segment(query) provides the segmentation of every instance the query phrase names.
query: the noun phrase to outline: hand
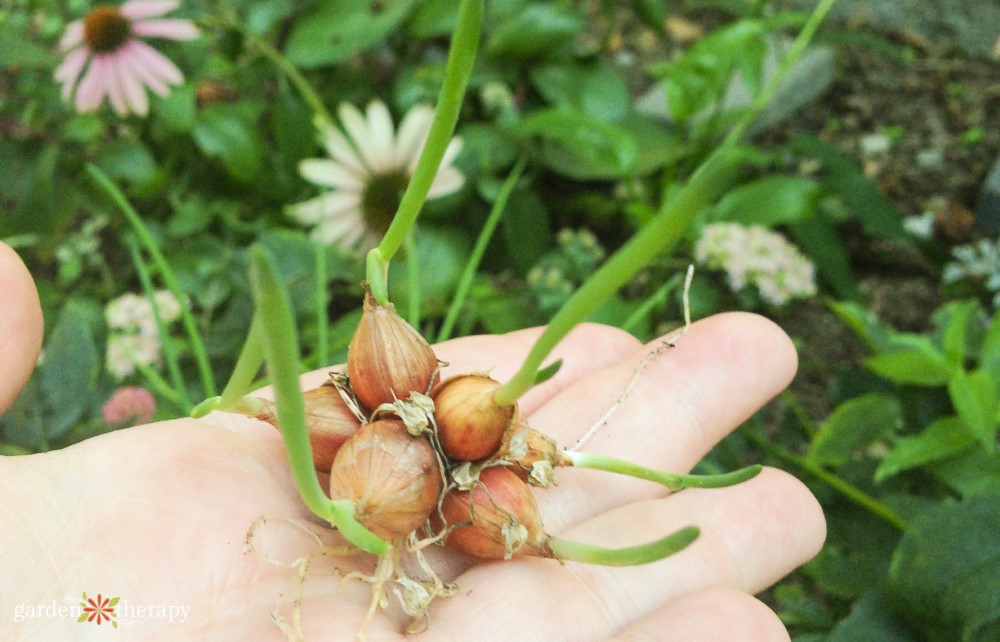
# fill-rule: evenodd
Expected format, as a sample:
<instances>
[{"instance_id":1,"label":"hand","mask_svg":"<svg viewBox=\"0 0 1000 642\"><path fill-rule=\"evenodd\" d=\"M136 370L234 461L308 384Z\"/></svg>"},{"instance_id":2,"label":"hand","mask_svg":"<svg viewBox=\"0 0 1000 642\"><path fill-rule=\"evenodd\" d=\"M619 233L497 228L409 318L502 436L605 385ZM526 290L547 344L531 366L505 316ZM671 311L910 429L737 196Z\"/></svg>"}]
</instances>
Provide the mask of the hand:
<instances>
[{"instance_id":1,"label":"hand","mask_svg":"<svg viewBox=\"0 0 1000 642\"><path fill-rule=\"evenodd\" d=\"M179 419L109 433L53 453L0 459L4 511L0 519L2 640L70 639L96 624L71 617L12 617L64 604L64 596L119 596L118 615L143 639L280 640L285 637L271 621L271 612L280 601L284 618L290 619L289 601L298 589L297 571L264 558L289 562L309 552L316 544L282 517L322 530L310 520L293 487L278 431L255 420L215 413L202 420ZM743 485L720 489L688 489L670 496L656 484L596 471L560 469L557 487L535 493L548 533L614 548L649 541L693 523L702 534L689 548L660 562L632 568L606 568L534 559L484 564L441 551L433 559L442 573L457 582L460 592L432 605L430 628L420 639L534 640L639 639L674 640L788 640L788 636L775 614L753 596L813 556L822 544L826 526L816 501L797 479L771 468ZM585 448L663 470L686 472L719 440L790 382L797 362L789 339L771 322L749 314L722 314L696 323L676 348L661 354L645 369L630 396ZM570 447L617 399L650 349L617 329L586 324L569 335L556 352L565 362L560 372L521 400L532 425ZM12 400L35 359L41 318L30 278L8 248L0 246L0 300L13 302L0 308L0 367L0 401ZM305 581L301 616L306 639L350 639L368 609L369 587L322 571L319 561ZM435 346L438 356L452 365L442 375L488 369L501 380L513 373L539 332L533 329L500 336L467 337ZM395 604L375 617L368 630L369 640L398 639L406 619ZM243 553L248 527L263 514L271 517L254 535L259 554ZM371 568L371 557L361 555L334 560L342 568ZM326 370L303 376L303 387L317 386L327 375ZM167 606L179 607L168 622Z\"/></svg>"}]
</instances>

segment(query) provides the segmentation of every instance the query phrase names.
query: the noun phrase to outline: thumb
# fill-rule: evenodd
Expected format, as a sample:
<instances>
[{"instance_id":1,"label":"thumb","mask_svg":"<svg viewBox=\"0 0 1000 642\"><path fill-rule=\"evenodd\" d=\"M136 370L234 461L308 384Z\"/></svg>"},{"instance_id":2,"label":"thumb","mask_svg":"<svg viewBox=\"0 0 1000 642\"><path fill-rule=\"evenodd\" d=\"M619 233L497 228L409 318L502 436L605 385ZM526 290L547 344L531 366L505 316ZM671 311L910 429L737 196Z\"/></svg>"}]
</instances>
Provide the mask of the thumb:
<instances>
[{"instance_id":1,"label":"thumb","mask_svg":"<svg viewBox=\"0 0 1000 642\"><path fill-rule=\"evenodd\" d=\"M6 410L23 387L33 370L42 345L43 329L43 320L38 295L31 276L21 259L9 246L0 241L0 414Z\"/></svg>"}]
</instances>

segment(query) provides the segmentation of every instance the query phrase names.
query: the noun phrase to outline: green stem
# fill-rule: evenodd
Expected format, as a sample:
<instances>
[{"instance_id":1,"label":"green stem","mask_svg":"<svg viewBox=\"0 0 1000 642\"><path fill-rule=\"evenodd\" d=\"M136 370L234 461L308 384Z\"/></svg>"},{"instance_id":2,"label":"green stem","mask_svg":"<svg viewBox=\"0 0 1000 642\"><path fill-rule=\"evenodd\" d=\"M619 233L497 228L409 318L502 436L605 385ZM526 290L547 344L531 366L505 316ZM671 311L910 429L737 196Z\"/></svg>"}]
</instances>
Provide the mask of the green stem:
<instances>
[{"instance_id":1,"label":"green stem","mask_svg":"<svg viewBox=\"0 0 1000 642\"><path fill-rule=\"evenodd\" d=\"M247 29L236 20L227 21L227 26L239 32L249 44L257 49L280 69L292 83L314 113L314 124L319 130L335 127L335 121L310 83L298 69L288 61L284 55L269 43Z\"/></svg>"},{"instance_id":2,"label":"green stem","mask_svg":"<svg viewBox=\"0 0 1000 642\"><path fill-rule=\"evenodd\" d=\"M127 218L140 242L149 254L167 288L181 305L181 320L189 339L198 370L206 397L216 396L216 388L213 375L202 338L194 319L186 303L188 299L180 287L174 274L147 227L120 190L97 166L88 163L87 170L91 176L119 207Z\"/></svg>"},{"instance_id":3,"label":"green stem","mask_svg":"<svg viewBox=\"0 0 1000 642\"><path fill-rule=\"evenodd\" d=\"M787 75L800 58L836 0L820 0L802 28L774 74L756 97L752 105L742 116L739 121L731 130L722 144L723 147L736 143L743 135L745 131L757 116L771 101Z\"/></svg>"},{"instance_id":4,"label":"green stem","mask_svg":"<svg viewBox=\"0 0 1000 642\"><path fill-rule=\"evenodd\" d=\"M769 440L758 432L745 425L741 430L749 439L766 452L775 457L807 472L845 497L904 533L908 528L908 524L905 519L888 506L869 495L859 488L843 480L837 476Z\"/></svg>"},{"instance_id":5,"label":"green stem","mask_svg":"<svg viewBox=\"0 0 1000 642\"><path fill-rule=\"evenodd\" d=\"M728 187L738 165L729 149L721 148L708 158L687 184L665 203L659 212L601 266L570 298L552 319L534 345L517 373L497 390L494 396L495 402L502 406L512 405L534 385L539 367L555 346L565 335L660 253L671 249L680 239L696 215Z\"/></svg>"},{"instance_id":6,"label":"green stem","mask_svg":"<svg viewBox=\"0 0 1000 642\"><path fill-rule=\"evenodd\" d=\"M668 280L651 295L644 300L628 317L621 327L624 330L633 334L637 334L637 328L642 321L651 314L653 310L656 306L664 304L673 290L683 283L683 276L677 275Z\"/></svg>"},{"instance_id":7,"label":"green stem","mask_svg":"<svg viewBox=\"0 0 1000 642\"><path fill-rule=\"evenodd\" d=\"M187 413L191 407L191 401L182 395L158 373L154 369L142 362L135 362L135 369L144 377L148 385L160 396L174 404L183 413Z\"/></svg>"},{"instance_id":8,"label":"green stem","mask_svg":"<svg viewBox=\"0 0 1000 642\"><path fill-rule=\"evenodd\" d=\"M255 313L252 319L250 329L229 379L221 395L220 400L221 409L226 409L236 404L250 389L264 361L264 350L261 336L262 330L262 323L259 313Z\"/></svg>"},{"instance_id":9,"label":"green stem","mask_svg":"<svg viewBox=\"0 0 1000 642\"><path fill-rule=\"evenodd\" d=\"M179 400L183 412L188 413L192 407L180 368L176 350L170 337L156 301L155 290L148 270L133 235L127 235L124 240L125 245L136 268L137 274L144 292L150 304L167 368L170 379L170 386L176 393L175 398Z\"/></svg>"},{"instance_id":10,"label":"green stem","mask_svg":"<svg viewBox=\"0 0 1000 642\"><path fill-rule=\"evenodd\" d=\"M250 250L250 281L257 314L260 318L263 350L272 381L278 418L295 484L304 502L318 516L334 524L348 540L364 550L379 555L384 553L388 545L361 525L354 517L353 504L344 500L332 501L326 497L315 470L306 424L304 403L299 382L299 348L290 301L267 251L262 245L253 245Z\"/></svg>"},{"instance_id":11,"label":"green stem","mask_svg":"<svg viewBox=\"0 0 1000 642\"><path fill-rule=\"evenodd\" d=\"M791 412L802 428L806 437L811 440L818 433L818 428L803 407L796 395L787 388L780 395L782 401Z\"/></svg>"},{"instance_id":12,"label":"green stem","mask_svg":"<svg viewBox=\"0 0 1000 642\"><path fill-rule=\"evenodd\" d=\"M376 261L383 264L374 266L369 260L367 279L375 300L382 305L388 305L388 289L383 289L384 281L379 282L372 278L372 268L384 272L413 225L438 171L441 161L454 133L467 84L475 61L484 10L484 0L462 0L458 10L457 23L451 44L443 83L426 143L402 198L398 209L389 227L375 252Z\"/></svg>"},{"instance_id":13,"label":"green stem","mask_svg":"<svg viewBox=\"0 0 1000 642\"><path fill-rule=\"evenodd\" d=\"M699 475L670 473L651 469L626 461L603 455L576 451L567 451L562 454L569 458L574 467L593 469L621 474L656 482L675 492L686 488L719 488L734 485L753 478L763 469L761 465L753 465L729 473L714 475Z\"/></svg>"},{"instance_id":14,"label":"green stem","mask_svg":"<svg viewBox=\"0 0 1000 642\"><path fill-rule=\"evenodd\" d=\"M607 566L631 566L655 562L678 552L685 548L699 536L699 528L692 526L688 526L659 540L646 544L620 549L610 549L579 542L552 538L547 542L557 559Z\"/></svg>"},{"instance_id":15,"label":"green stem","mask_svg":"<svg viewBox=\"0 0 1000 642\"><path fill-rule=\"evenodd\" d=\"M329 326L328 309L329 301L327 291L327 262L326 247L320 243L314 243L316 278L314 296L316 308L316 353L317 367L328 367L329 363Z\"/></svg>"},{"instance_id":16,"label":"green stem","mask_svg":"<svg viewBox=\"0 0 1000 642\"><path fill-rule=\"evenodd\" d=\"M408 323L414 328L419 328L421 319L420 272L420 264L417 249L416 228L412 228L405 238L407 277Z\"/></svg>"},{"instance_id":17,"label":"green stem","mask_svg":"<svg viewBox=\"0 0 1000 642\"><path fill-rule=\"evenodd\" d=\"M466 264L460 279L453 299L438 334L437 342L442 342L450 338L459 313L470 289L483 256L504 211L509 198L521 176L526 166L526 159L522 157L515 165L510 174L501 187L485 223L478 237L470 258Z\"/></svg>"},{"instance_id":18,"label":"green stem","mask_svg":"<svg viewBox=\"0 0 1000 642\"><path fill-rule=\"evenodd\" d=\"M329 502L332 516L331 521L338 529L345 538L359 548L369 553L380 556L385 554L388 549L388 544L358 522L355 516L355 506L353 500L337 500Z\"/></svg>"}]
</instances>

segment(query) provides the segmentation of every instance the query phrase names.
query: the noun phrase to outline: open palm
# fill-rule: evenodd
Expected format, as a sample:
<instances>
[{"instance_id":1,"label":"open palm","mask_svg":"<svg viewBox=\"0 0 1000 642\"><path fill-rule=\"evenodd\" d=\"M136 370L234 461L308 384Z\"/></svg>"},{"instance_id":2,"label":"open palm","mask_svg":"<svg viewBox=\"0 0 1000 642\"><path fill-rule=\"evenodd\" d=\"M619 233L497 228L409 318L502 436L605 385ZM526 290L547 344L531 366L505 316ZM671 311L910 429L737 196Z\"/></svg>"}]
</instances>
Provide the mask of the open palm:
<instances>
[{"instance_id":1,"label":"open palm","mask_svg":"<svg viewBox=\"0 0 1000 642\"><path fill-rule=\"evenodd\" d=\"M97 628L72 616L11 618L17 606L36 608L82 594L120 597L118 618L142 639L281 640L285 635L272 621L273 610L290 621L292 600L299 588L298 572L287 564L314 549L316 543L293 521L321 533L325 528L311 519L295 492L278 433L266 424L233 415L214 414L204 419L162 422L107 434L57 452L0 460L4 511L0 521L3 618L0 622L0 639L75 639ZM530 640L651 639L664 640L782 640L788 637L774 613L752 596L816 554L825 534L819 505L797 480L772 468L744 484L723 489L687 490L671 495L655 484L595 471L558 470L558 487L536 493L543 521L551 534L612 547L643 543L693 523L702 529L700 539L678 555L640 567L606 568L536 559L483 563L437 551L434 566L459 585L459 593L432 605L430 627L421 639ZM717 442L788 383L795 370L795 354L786 336L770 322L750 314L724 314L696 323L676 348L659 355L644 371L627 399L587 444L586 449L668 471L687 472ZM621 331L589 324L571 333L556 351L565 364L557 375L525 396L522 405L532 425L568 447L615 403L650 350ZM300 613L306 639L352 639L369 603L369 587L328 572L332 567L371 569L371 557L362 555L319 561L306 579ZM0 244L0 300L16 302L0 309L0 345L13 348L0 351L0 405L12 399L32 365L41 329L36 301L26 273L9 250ZM434 347L450 374L486 369L501 381L514 372L538 332L527 330L506 335L461 338ZM394 604L367 629L370 640L398 639L406 618ZM263 515L254 539L255 552L246 553L247 529ZM303 376L303 387L317 386L328 374L324 371Z\"/></svg>"}]
</instances>

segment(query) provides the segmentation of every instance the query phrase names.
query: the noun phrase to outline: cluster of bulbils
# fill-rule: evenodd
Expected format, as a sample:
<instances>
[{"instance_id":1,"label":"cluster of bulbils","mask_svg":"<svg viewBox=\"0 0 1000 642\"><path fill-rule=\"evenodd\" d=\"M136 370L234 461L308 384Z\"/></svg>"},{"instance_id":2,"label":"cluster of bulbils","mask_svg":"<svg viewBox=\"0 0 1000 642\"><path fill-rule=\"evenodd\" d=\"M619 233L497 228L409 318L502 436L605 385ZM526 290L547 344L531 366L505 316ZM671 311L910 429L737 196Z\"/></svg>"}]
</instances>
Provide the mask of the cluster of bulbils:
<instances>
[{"instance_id":1,"label":"cluster of bulbils","mask_svg":"<svg viewBox=\"0 0 1000 642\"><path fill-rule=\"evenodd\" d=\"M484 373L464 374L440 380L440 363L426 340L388 305L379 305L369 293L365 299L363 314L348 349L346 372L333 375L323 386L304 392L310 442L316 469L330 474L330 498L353 500L356 520L386 542L397 542L418 531L440 539L444 546L479 558L504 559L525 555L553 557L529 485L552 486L553 467L565 462L555 442L527 425L516 405L500 406L492 399L500 383ZM275 410L269 403L257 418L277 424Z\"/></svg>"},{"instance_id":2,"label":"cluster of bulbils","mask_svg":"<svg viewBox=\"0 0 1000 642\"><path fill-rule=\"evenodd\" d=\"M304 392L309 438L316 470L329 474L330 499L351 506L352 520L388 544L373 575L365 578L372 584L372 604L361 631L377 609L385 604L385 584L391 581L405 611L413 617L412 632L426 626L428 606L437 597L453 594L455 587L439 580L420 553L428 544L439 544L477 558L496 560L532 556L616 565L640 564L660 559L687 546L699 533L694 526L683 529L653 544L615 551L602 560L545 533L531 488L553 486L556 466L602 467L592 456L558 449L556 442L528 425L516 404L502 406L494 400L501 383L481 372L440 379L440 364L429 343L388 305L381 305L366 292L363 315L349 345L346 367L318 388ZM756 474L757 466L733 474L702 477L648 471L640 476L675 490L692 485L707 487L730 485ZM414 581L402 570L400 551L413 552L429 577ZM259 399L257 418L279 426L273 403ZM612 467L602 469L634 474Z\"/></svg>"}]
</instances>

